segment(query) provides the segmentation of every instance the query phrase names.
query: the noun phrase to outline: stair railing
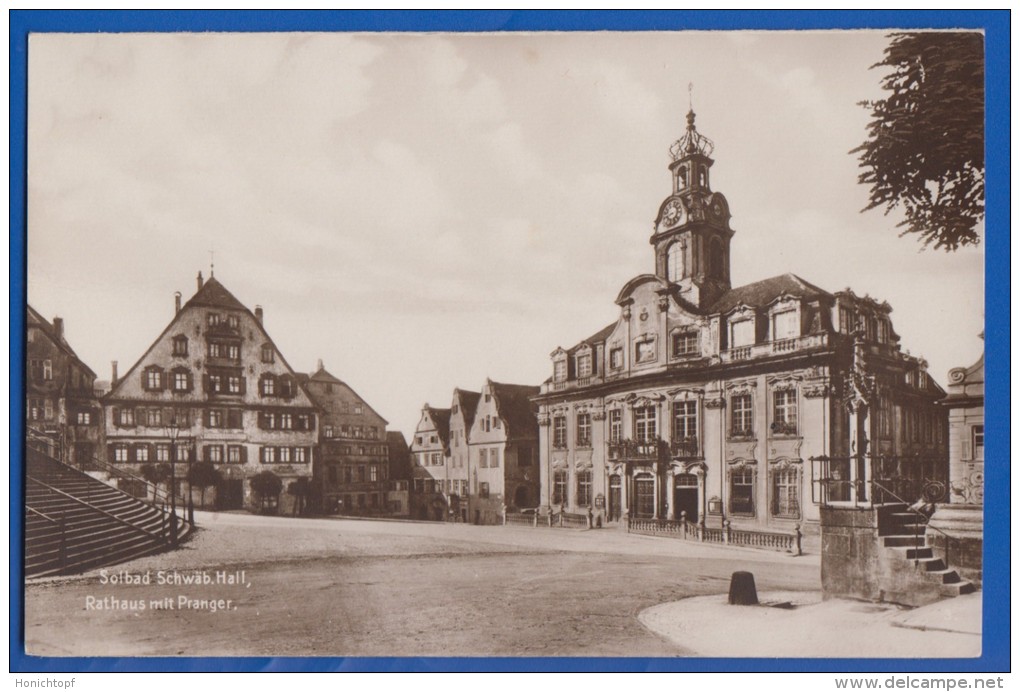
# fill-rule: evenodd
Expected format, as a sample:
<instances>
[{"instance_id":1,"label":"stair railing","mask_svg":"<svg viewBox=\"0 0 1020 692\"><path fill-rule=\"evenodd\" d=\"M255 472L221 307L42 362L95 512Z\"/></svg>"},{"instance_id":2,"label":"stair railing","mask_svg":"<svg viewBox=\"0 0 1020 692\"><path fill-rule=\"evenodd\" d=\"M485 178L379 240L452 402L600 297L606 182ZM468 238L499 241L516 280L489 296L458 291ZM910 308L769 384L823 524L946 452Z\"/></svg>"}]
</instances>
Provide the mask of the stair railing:
<instances>
[{"instance_id":1,"label":"stair railing","mask_svg":"<svg viewBox=\"0 0 1020 692\"><path fill-rule=\"evenodd\" d=\"M161 542L165 542L164 536L144 528L124 519L93 504L65 492L35 478L29 477L27 480L48 490L59 495L84 506L134 530L142 533Z\"/></svg>"},{"instance_id":2,"label":"stair railing","mask_svg":"<svg viewBox=\"0 0 1020 692\"><path fill-rule=\"evenodd\" d=\"M62 572L66 565L66 521L63 512L59 519L55 519L42 512L30 507L26 507L27 512L37 516L57 527L60 540L58 550L58 558L59 568Z\"/></svg>"},{"instance_id":3,"label":"stair railing","mask_svg":"<svg viewBox=\"0 0 1020 692\"><path fill-rule=\"evenodd\" d=\"M913 503L906 500L887 488L877 481L871 480L872 487L877 487L901 503L906 504L908 510L916 514L921 520L927 530L929 528L942 535L945 540L945 562L947 567L949 567L950 561L950 545L953 538L940 528L931 525L929 521L930 517L913 506ZM915 530L914 533L915 542L914 553L914 558L915 568L919 563L918 553L920 549L920 533Z\"/></svg>"},{"instance_id":4,"label":"stair railing","mask_svg":"<svg viewBox=\"0 0 1020 692\"><path fill-rule=\"evenodd\" d=\"M169 499L170 492L161 491L157 483L153 483L142 477L107 462L96 455L92 455L88 462L99 470L122 479L140 483L144 485L146 490L145 502L160 510L165 512L165 505L170 504ZM50 460L59 463L83 474L84 471L58 458L53 457L33 446L33 450ZM39 440L49 439L47 435L31 428L26 428L27 436ZM182 494L177 494L178 504L186 505L186 499ZM149 502L149 492L150 488L154 499Z\"/></svg>"}]
</instances>

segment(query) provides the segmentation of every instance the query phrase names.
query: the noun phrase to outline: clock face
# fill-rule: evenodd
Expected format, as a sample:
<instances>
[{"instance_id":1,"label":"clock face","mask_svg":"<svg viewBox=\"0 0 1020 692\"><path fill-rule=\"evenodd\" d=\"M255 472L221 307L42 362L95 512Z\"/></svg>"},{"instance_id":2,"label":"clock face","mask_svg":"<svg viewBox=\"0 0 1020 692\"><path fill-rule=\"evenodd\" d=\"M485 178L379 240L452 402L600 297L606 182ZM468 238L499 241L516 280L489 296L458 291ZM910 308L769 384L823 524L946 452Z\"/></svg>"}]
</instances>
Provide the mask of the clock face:
<instances>
[{"instance_id":1,"label":"clock face","mask_svg":"<svg viewBox=\"0 0 1020 692\"><path fill-rule=\"evenodd\" d=\"M673 226L679 223L682 219L684 215L684 209L682 203L678 200L674 199L669 202L663 210L661 220L666 226Z\"/></svg>"}]
</instances>

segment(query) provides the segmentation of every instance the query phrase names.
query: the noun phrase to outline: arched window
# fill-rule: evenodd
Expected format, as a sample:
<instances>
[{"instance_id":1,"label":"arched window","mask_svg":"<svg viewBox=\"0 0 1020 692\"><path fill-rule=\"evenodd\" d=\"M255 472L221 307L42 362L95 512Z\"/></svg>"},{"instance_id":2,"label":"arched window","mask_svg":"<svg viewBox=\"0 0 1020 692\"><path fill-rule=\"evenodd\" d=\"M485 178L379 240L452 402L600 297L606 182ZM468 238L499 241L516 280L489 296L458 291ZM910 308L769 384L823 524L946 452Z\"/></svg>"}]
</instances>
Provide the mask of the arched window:
<instances>
[{"instance_id":1,"label":"arched window","mask_svg":"<svg viewBox=\"0 0 1020 692\"><path fill-rule=\"evenodd\" d=\"M699 170L699 187L707 187L708 170L706 166L701 166Z\"/></svg>"},{"instance_id":2,"label":"arched window","mask_svg":"<svg viewBox=\"0 0 1020 692\"><path fill-rule=\"evenodd\" d=\"M677 189L678 191L686 187L687 183L687 166L681 166L677 172Z\"/></svg>"},{"instance_id":3,"label":"arched window","mask_svg":"<svg viewBox=\"0 0 1020 692\"><path fill-rule=\"evenodd\" d=\"M669 281L674 282L678 282L683 278L684 272L684 248L681 242L675 242L668 247L667 254L667 276Z\"/></svg>"},{"instance_id":4,"label":"arched window","mask_svg":"<svg viewBox=\"0 0 1020 692\"><path fill-rule=\"evenodd\" d=\"M713 238L710 245L710 252L709 261L710 273L713 277L720 278L724 278L724 253L722 241L718 238Z\"/></svg>"}]
</instances>

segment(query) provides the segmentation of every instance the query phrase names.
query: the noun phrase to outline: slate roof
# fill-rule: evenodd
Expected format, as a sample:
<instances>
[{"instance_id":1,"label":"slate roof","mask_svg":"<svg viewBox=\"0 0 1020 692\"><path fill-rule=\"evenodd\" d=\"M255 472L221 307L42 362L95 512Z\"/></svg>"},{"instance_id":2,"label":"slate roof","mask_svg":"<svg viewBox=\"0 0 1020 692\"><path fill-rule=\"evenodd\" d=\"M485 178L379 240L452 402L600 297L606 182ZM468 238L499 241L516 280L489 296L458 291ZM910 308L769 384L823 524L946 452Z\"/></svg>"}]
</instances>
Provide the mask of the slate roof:
<instances>
[{"instance_id":1,"label":"slate roof","mask_svg":"<svg viewBox=\"0 0 1020 692\"><path fill-rule=\"evenodd\" d=\"M490 382L492 394L495 398L497 410L500 416L507 424L507 437L537 437L538 431L537 415L538 407L531 401L531 397L538 395L541 391L539 386L520 385Z\"/></svg>"},{"instance_id":2,"label":"slate roof","mask_svg":"<svg viewBox=\"0 0 1020 692\"><path fill-rule=\"evenodd\" d=\"M604 342L617 326L618 322L615 321L608 325L591 336L579 342L567 350L569 354L572 354L578 350L582 344L594 345L594 344Z\"/></svg>"},{"instance_id":3,"label":"slate roof","mask_svg":"<svg viewBox=\"0 0 1020 692\"><path fill-rule=\"evenodd\" d=\"M782 295L787 294L798 298L833 297L828 292L791 273L787 273L732 289L724 294L707 310L707 314L714 314L725 313L742 304L755 308L765 307Z\"/></svg>"}]
</instances>

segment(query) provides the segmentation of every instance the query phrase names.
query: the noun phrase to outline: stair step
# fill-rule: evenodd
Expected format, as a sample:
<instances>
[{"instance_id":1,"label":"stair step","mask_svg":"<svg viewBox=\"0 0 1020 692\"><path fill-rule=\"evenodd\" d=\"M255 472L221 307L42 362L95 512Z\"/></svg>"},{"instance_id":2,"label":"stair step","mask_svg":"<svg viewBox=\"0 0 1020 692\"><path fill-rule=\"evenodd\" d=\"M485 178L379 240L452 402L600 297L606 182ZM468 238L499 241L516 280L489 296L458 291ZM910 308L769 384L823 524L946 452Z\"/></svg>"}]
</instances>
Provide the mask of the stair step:
<instances>
[{"instance_id":1,"label":"stair step","mask_svg":"<svg viewBox=\"0 0 1020 692\"><path fill-rule=\"evenodd\" d=\"M939 589L941 595L948 597L953 597L975 593L977 590L974 584L968 580L963 580L953 583L941 585Z\"/></svg>"},{"instance_id":2,"label":"stair step","mask_svg":"<svg viewBox=\"0 0 1020 692\"><path fill-rule=\"evenodd\" d=\"M940 572L946 570L947 566L943 559L933 557L928 559L919 559L918 564L924 568L928 572Z\"/></svg>"},{"instance_id":3,"label":"stair step","mask_svg":"<svg viewBox=\"0 0 1020 692\"><path fill-rule=\"evenodd\" d=\"M929 578L942 584L953 584L962 581L958 573L952 569L944 569L942 570L928 571L923 573Z\"/></svg>"},{"instance_id":4,"label":"stair step","mask_svg":"<svg viewBox=\"0 0 1020 692\"><path fill-rule=\"evenodd\" d=\"M883 536L883 542L886 547L912 547L921 548L925 546L926 542L923 536L919 538L913 535L893 535L891 536Z\"/></svg>"},{"instance_id":5,"label":"stair step","mask_svg":"<svg viewBox=\"0 0 1020 692\"><path fill-rule=\"evenodd\" d=\"M932 548L928 547L919 548L898 546L888 546L890 549L895 551L900 554L903 559L908 560L912 560L916 559L921 560L933 557L933 553Z\"/></svg>"}]
</instances>

